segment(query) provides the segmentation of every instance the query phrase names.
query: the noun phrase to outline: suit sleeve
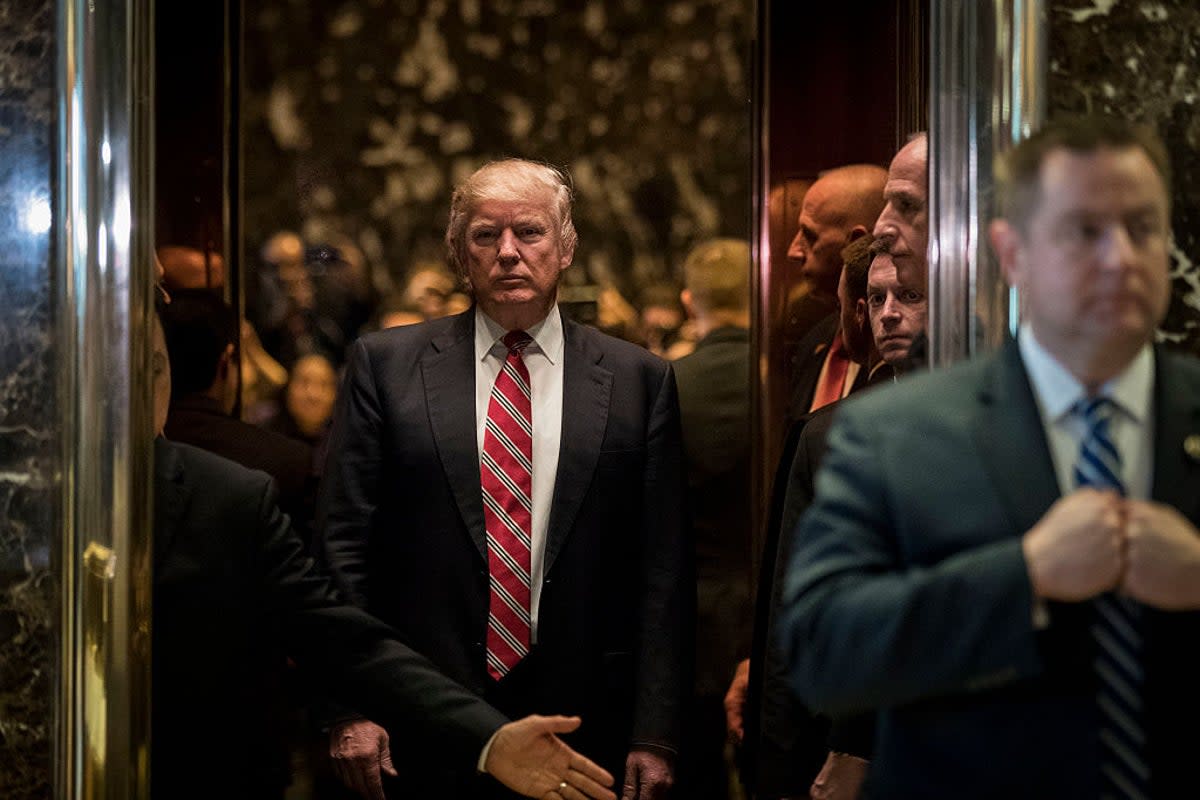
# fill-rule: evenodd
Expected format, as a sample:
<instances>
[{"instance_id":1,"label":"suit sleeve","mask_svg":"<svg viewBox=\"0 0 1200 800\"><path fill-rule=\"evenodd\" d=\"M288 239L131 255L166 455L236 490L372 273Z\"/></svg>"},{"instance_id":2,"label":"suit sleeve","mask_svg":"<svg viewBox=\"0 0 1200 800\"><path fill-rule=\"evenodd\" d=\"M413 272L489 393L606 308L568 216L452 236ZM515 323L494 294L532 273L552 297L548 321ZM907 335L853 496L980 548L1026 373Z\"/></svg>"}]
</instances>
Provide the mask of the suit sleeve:
<instances>
[{"instance_id":1,"label":"suit sleeve","mask_svg":"<svg viewBox=\"0 0 1200 800\"><path fill-rule=\"evenodd\" d=\"M931 697L989 689L1040 672L1042 665L1032 624L1031 594L1019 537L1003 537L952 552L934 564L912 563L896 532L904 517L904 503L938 503L952 516L958 503L971 498L904 496L904 472L912 468L902 452L888 453L888 421L852 406L840 412L830 434L829 451L817 478L815 503L801 521L785 581L779 632L794 688L810 707L833 714L893 706ZM923 531L906 531L906 537L920 537Z\"/></svg>"},{"instance_id":2,"label":"suit sleeve","mask_svg":"<svg viewBox=\"0 0 1200 800\"><path fill-rule=\"evenodd\" d=\"M288 652L310 680L335 694L335 698L389 728L412 730L433 741L464 771L473 771L483 747L495 731L509 720L480 698L440 673L432 663L399 641L392 629L360 609L341 602L327 577L315 570L312 560L304 556L303 545L275 504L273 490L268 482L259 502L259 543L256 568L264 610L277 625Z\"/></svg>"},{"instance_id":3,"label":"suit sleeve","mask_svg":"<svg viewBox=\"0 0 1200 800\"><path fill-rule=\"evenodd\" d=\"M824 738L828 728L827 720L815 715L797 699L791 688L785 658L778 645L779 605L792 542L791 534L796 520L811 500L813 472L820 454L813 452L809 435L811 415L807 415L792 425L775 477L770 524L767 540L770 551L763 555L763 585L758 598L762 607L757 614L760 630L755 632L761 647L751 656L753 714L747 716L747 741L752 741L756 751L753 755L757 791L765 795L805 795L819 770L824 757ZM751 719L757 729L751 731Z\"/></svg>"},{"instance_id":4,"label":"suit sleeve","mask_svg":"<svg viewBox=\"0 0 1200 800\"><path fill-rule=\"evenodd\" d=\"M633 745L654 745L674 750L681 737L684 700L692 685L691 660L695 606L693 573L684 512L684 485L680 419L674 373L668 365L656 394L647 432L647 451L643 497L645 544L642 615L637 670L638 678L633 733Z\"/></svg>"},{"instance_id":5,"label":"suit sleeve","mask_svg":"<svg viewBox=\"0 0 1200 800\"><path fill-rule=\"evenodd\" d=\"M368 351L360 338L352 347L338 399L323 478L317 525L317 551L339 587L354 604L365 608L367 595L367 556L371 521L378 503L378 489L382 455L382 414Z\"/></svg>"}]
</instances>

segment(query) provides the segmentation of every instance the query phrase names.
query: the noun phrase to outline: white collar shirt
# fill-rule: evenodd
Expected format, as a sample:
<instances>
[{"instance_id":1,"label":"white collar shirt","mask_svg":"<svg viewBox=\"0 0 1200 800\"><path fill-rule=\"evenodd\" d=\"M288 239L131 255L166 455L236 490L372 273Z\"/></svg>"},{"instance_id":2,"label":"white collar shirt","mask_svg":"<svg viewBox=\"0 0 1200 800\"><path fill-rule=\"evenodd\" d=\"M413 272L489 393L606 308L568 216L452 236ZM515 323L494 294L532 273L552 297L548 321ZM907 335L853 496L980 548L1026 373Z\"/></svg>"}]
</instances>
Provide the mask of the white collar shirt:
<instances>
[{"instance_id":1,"label":"white collar shirt","mask_svg":"<svg viewBox=\"0 0 1200 800\"><path fill-rule=\"evenodd\" d=\"M1084 386L1048 351L1037 341L1029 324L1020 326L1018 345L1035 397L1061 492L1064 496L1075 490L1073 471L1085 432L1085 422L1072 410L1078 401L1089 395ZM1138 353L1125 370L1101 386L1096 395L1111 398L1117 410L1110 424L1110 432L1121 458L1121 478L1128 497L1144 500L1151 495L1153 475L1153 436L1154 350L1148 343Z\"/></svg>"}]
</instances>

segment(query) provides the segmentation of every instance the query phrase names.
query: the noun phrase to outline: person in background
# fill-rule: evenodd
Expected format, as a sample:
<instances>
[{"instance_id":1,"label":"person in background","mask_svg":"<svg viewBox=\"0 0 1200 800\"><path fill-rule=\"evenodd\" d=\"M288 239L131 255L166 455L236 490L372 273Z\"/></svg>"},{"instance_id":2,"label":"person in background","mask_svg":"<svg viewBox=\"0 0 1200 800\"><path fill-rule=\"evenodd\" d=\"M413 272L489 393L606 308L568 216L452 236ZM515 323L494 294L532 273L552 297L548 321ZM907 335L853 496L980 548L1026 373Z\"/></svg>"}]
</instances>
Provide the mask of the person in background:
<instances>
[{"instance_id":1,"label":"person in background","mask_svg":"<svg viewBox=\"0 0 1200 800\"><path fill-rule=\"evenodd\" d=\"M207 449L252 469L259 469L271 475L278 487L280 508L289 515L301 536L307 539L314 513L316 484L312 446L305 443L261 428L233 417L238 385L237 320L234 311L214 292L204 289L171 290L172 302L161 311L173 378L170 411L165 431L169 439Z\"/></svg>"},{"instance_id":2,"label":"person in background","mask_svg":"<svg viewBox=\"0 0 1200 800\"><path fill-rule=\"evenodd\" d=\"M677 796L696 800L727 800L731 781L731 755L726 754L725 720L722 703L726 685L742 652L748 648L747 619L751 617L750 578L750 378L749 307L750 248L745 240L725 238L706 241L691 249L683 264L684 286L680 298L700 337L692 353L674 362L679 394L688 508L692 523L697 583L695 686L689 710L685 754Z\"/></svg>"},{"instance_id":3,"label":"person in background","mask_svg":"<svg viewBox=\"0 0 1200 800\"><path fill-rule=\"evenodd\" d=\"M638 328L640 340L649 351L661 357L666 357L668 351L678 340L680 330L685 320L683 308L679 300L679 290L674 286L659 283L646 286L640 294L640 308L638 314Z\"/></svg>"},{"instance_id":4,"label":"person in background","mask_svg":"<svg viewBox=\"0 0 1200 800\"><path fill-rule=\"evenodd\" d=\"M788 421L793 422L809 412L845 396L865 382L865 375L847 351L841 328L842 315L838 306L838 288L843 265L841 252L851 242L871 232L884 206L884 188L888 173L880 166L860 164L839 167L823 173L805 193L798 220L799 229L788 250L788 260L796 265L811 297L819 300L830 310L796 345L793 361Z\"/></svg>"},{"instance_id":5,"label":"person in background","mask_svg":"<svg viewBox=\"0 0 1200 800\"><path fill-rule=\"evenodd\" d=\"M446 305L447 299L455 290L455 281L452 275L440 264L428 262L419 262L413 266L403 290L403 300L406 305L417 308L425 320L436 319L448 315Z\"/></svg>"},{"instance_id":6,"label":"person in background","mask_svg":"<svg viewBox=\"0 0 1200 800\"><path fill-rule=\"evenodd\" d=\"M311 353L299 358L290 372L288 382L283 392L283 402L279 415L266 425L271 430L307 444L314 450L314 469L319 478L322 473L328 446L330 427L337 396L338 375L331 361L321 353Z\"/></svg>"}]
</instances>

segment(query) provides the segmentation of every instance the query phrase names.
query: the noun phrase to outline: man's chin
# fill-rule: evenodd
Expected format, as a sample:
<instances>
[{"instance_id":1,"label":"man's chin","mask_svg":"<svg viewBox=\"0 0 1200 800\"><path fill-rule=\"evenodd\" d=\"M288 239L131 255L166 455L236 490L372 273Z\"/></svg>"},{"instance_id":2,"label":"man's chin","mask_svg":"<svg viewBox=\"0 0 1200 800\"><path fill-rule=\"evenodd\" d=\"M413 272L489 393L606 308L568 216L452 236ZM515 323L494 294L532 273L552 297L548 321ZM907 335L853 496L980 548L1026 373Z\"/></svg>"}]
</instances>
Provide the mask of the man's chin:
<instances>
[{"instance_id":1,"label":"man's chin","mask_svg":"<svg viewBox=\"0 0 1200 800\"><path fill-rule=\"evenodd\" d=\"M889 364L894 366L899 363L903 363L908 357L911 346L911 341L905 341L903 342L886 343L879 350L882 360Z\"/></svg>"}]
</instances>

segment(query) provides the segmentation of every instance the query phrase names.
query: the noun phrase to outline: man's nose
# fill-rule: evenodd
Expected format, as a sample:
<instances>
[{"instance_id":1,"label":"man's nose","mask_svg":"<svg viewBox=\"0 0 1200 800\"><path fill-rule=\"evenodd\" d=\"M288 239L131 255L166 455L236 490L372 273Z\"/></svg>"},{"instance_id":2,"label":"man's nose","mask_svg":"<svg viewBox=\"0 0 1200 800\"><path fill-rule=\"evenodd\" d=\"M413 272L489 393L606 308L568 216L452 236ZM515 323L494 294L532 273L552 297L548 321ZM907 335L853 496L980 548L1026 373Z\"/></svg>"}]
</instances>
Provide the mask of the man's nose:
<instances>
[{"instance_id":1,"label":"man's nose","mask_svg":"<svg viewBox=\"0 0 1200 800\"><path fill-rule=\"evenodd\" d=\"M877 239L882 239L886 241L890 241L896 237L898 233L896 221L897 215L890 201L879 216L874 227L873 234Z\"/></svg>"},{"instance_id":2,"label":"man's nose","mask_svg":"<svg viewBox=\"0 0 1200 800\"><path fill-rule=\"evenodd\" d=\"M1103 266L1109 269L1120 269L1130 266L1136 258L1136 249L1124 224L1114 224L1109 226L1107 232L1100 240L1100 261Z\"/></svg>"},{"instance_id":3,"label":"man's nose","mask_svg":"<svg viewBox=\"0 0 1200 800\"><path fill-rule=\"evenodd\" d=\"M498 257L501 262L506 263L514 263L520 259L520 255L517 246L517 240L515 235L510 229L506 229L500 233L498 240Z\"/></svg>"},{"instance_id":4,"label":"man's nose","mask_svg":"<svg viewBox=\"0 0 1200 800\"><path fill-rule=\"evenodd\" d=\"M803 266L807 259L807 250L802 232L798 232L791 242L787 253L787 257L790 261L797 262Z\"/></svg>"},{"instance_id":5,"label":"man's nose","mask_svg":"<svg viewBox=\"0 0 1200 800\"><path fill-rule=\"evenodd\" d=\"M901 318L899 304L895 296L889 293L884 302L881 312L881 318L886 322L893 323Z\"/></svg>"}]
</instances>

